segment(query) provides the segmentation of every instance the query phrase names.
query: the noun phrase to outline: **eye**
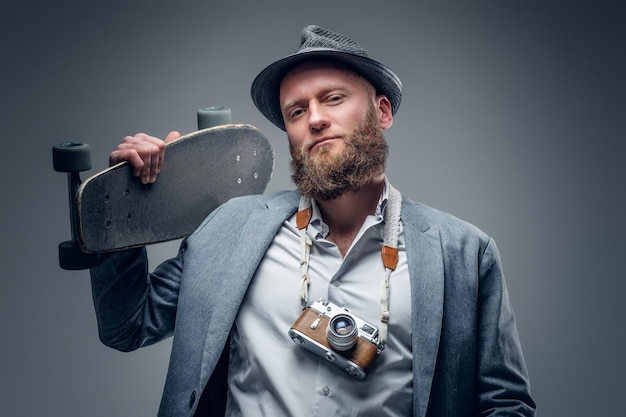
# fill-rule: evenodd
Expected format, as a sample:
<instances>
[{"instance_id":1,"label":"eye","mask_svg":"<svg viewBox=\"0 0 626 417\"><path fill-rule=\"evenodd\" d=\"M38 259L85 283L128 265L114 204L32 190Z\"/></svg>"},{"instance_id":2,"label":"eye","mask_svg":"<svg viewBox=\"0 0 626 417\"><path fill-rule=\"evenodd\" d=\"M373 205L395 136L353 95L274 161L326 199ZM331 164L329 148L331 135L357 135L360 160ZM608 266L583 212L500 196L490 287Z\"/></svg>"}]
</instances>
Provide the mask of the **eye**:
<instances>
[{"instance_id":1,"label":"eye","mask_svg":"<svg viewBox=\"0 0 626 417\"><path fill-rule=\"evenodd\" d=\"M290 110L288 113L288 118L291 119L297 118L299 116L304 113L304 109L302 108L297 108Z\"/></svg>"},{"instance_id":2,"label":"eye","mask_svg":"<svg viewBox=\"0 0 626 417\"><path fill-rule=\"evenodd\" d=\"M334 95L329 95L326 100L329 103L337 103L343 100L345 96L338 94L332 94Z\"/></svg>"}]
</instances>

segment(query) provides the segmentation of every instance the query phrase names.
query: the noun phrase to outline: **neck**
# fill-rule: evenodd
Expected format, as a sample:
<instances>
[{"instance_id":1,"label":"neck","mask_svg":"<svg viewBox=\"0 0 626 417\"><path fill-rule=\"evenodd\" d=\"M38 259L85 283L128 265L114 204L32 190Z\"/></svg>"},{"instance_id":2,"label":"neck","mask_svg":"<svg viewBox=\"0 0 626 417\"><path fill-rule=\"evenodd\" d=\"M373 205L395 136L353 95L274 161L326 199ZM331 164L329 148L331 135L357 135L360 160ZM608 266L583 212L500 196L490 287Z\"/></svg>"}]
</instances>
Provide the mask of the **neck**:
<instances>
[{"instance_id":1,"label":"neck","mask_svg":"<svg viewBox=\"0 0 626 417\"><path fill-rule=\"evenodd\" d=\"M368 215L374 215L384 186L384 174L381 175L373 178L371 182L356 192L348 192L332 200L316 200L320 210L322 218L329 228L327 239L335 243L344 257Z\"/></svg>"}]
</instances>

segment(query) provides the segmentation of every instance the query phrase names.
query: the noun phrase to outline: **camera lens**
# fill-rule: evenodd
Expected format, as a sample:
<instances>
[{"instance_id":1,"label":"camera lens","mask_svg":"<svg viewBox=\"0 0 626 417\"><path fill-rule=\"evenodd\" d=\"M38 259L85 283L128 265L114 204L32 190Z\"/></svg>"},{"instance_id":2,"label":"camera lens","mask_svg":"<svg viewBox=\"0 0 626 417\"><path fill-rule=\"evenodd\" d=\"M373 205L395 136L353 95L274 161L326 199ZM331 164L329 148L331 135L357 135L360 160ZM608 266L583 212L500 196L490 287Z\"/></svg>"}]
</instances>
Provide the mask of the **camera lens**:
<instances>
[{"instance_id":1,"label":"camera lens","mask_svg":"<svg viewBox=\"0 0 626 417\"><path fill-rule=\"evenodd\" d=\"M338 314L332 318L329 322L327 330L327 338L329 343L332 348L338 351L346 351L354 347L357 341L358 331L355 321L349 314Z\"/></svg>"}]
</instances>

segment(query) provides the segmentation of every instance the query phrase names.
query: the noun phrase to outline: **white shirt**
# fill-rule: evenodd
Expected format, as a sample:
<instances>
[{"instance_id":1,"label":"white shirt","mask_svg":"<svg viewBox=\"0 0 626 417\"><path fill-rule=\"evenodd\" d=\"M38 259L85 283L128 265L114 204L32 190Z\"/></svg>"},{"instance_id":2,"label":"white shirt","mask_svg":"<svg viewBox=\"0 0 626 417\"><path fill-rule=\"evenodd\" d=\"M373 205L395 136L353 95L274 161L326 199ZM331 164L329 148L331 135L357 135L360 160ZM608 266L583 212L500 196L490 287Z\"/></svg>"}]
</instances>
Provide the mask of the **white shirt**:
<instances>
[{"instance_id":1,"label":"white shirt","mask_svg":"<svg viewBox=\"0 0 626 417\"><path fill-rule=\"evenodd\" d=\"M300 238L294 216L284 223L259 266L238 313L233 331L228 381L229 387L226 416L310 417L315 416L409 416L412 412L412 364L410 322L411 310L408 270L402 230L398 244L399 262L390 279L390 316L388 340L385 348L368 369L365 379L359 380L292 342L287 332L302 312L299 298L301 282L300 259ZM383 212L386 199L385 195L374 216L368 216L343 260L336 245L326 239L328 228L321 218L317 205L313 201L313 216L307 232L311 240L309 302L322 298L349 309L351 313L378 327L380 323L380 285L385 273L380 254L383 239Z\"/></svg>"}]
</instances>

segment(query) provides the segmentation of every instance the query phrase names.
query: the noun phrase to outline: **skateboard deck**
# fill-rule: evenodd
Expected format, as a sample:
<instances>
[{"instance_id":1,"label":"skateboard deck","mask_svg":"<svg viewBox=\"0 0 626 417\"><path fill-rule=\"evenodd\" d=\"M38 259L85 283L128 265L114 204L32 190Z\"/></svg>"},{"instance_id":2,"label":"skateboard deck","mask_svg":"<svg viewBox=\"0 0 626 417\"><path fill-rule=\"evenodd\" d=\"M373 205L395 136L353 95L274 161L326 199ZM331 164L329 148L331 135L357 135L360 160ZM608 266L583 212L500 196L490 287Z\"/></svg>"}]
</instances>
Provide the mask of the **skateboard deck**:
<instances>
[{"instance_id":1,"label":"skateboard deck","mask_svg":"<svg viewBox=\"0 0 626 417\"><path fill-rule=\"evenodd\" d=\"M201 130L181 137L167 144L163 165L155 183L143 184L132 173L132 167L126 162L115 165L85 180L78 189L76 201L77 209L76 221L78 242L83 252L90 253L106 252L183 238L192 233L212 210L233 197L263 193L271 177L274 164L274 153L269 141L260 131L252 126L230 124Z\"/></svg>"}]
</instances>

